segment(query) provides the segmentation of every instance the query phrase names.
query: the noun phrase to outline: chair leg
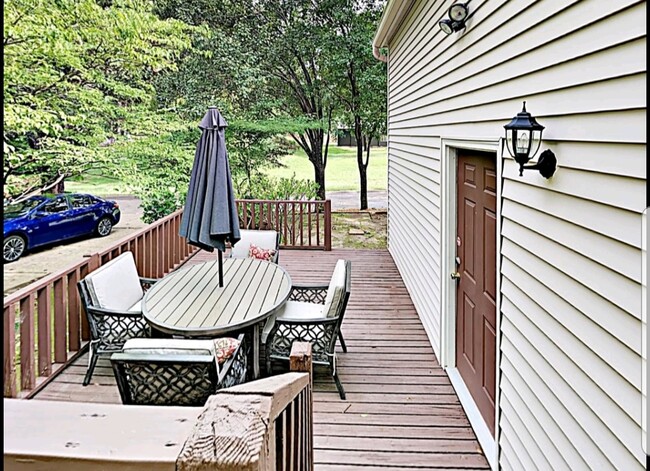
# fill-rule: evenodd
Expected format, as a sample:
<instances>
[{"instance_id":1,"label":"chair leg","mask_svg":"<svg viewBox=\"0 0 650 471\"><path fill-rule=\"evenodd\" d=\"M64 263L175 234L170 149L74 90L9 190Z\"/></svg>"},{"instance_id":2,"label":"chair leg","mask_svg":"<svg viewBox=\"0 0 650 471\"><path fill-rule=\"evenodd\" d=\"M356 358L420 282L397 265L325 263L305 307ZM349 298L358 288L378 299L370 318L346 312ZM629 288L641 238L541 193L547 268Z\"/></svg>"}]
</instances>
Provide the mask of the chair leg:
<instances>
[{"instance_id":1,"label":"chair leg","mask_svg":"<svg viewBox=\"0 0 650 471\"><path fill-rule=\"evenodd\" d=\"M99 356L94 350L91 344L89 351L90 359L87 371L83 381L83 386L87 386L89 384Z\"/></svg>"},{"instance_id":2,"label":"chair leg","mask_svg":"<svg viewBox=\"0 0 650 471\"><path fill-rule=\"evenodd\" d=\"M346 398L345 392L337 373L334 369L332 375L333 376L336 386L340 396L341 400L345 400Z\"/></svg>"},{"instance_id":3,"label":"chair leg","mask_svg":"<svg viewBox=\"0 0 650 471\"><path fill-rule=\"evenodd\" d=\"M341 332L340 333L340 329L338 335L339 342L343 351L343 352L347 353L347 347L345 343L344 339Z\"/></svg>"}]
</instances>

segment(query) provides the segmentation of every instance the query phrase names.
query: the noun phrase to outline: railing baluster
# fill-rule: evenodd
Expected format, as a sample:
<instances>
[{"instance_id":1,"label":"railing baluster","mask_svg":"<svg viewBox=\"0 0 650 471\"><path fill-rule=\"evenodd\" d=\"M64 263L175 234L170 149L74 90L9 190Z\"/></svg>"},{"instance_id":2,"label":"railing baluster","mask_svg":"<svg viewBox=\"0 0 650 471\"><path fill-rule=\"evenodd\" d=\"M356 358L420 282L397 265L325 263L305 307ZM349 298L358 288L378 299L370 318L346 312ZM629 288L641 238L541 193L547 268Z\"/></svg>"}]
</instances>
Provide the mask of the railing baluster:
<instances>
[{"instance_id":1,"label":"railing baluster","mask_svg":"<svg viewBox=\"0 0 650 471\"><path fill-rule=\"evenodd\" d=\"M163 227L162 223L156 230L157 248L157 254L156 258L157 260L156 277L161 279L164 275L166 267L164 265L165 261L165 257L164 253L165 249Z\"/></svg>"},{"instance_id":2,"label":"railing baluster","mask_svg":"<svg viewBox=\"0 0 650 471\"><path fill-rule=\"evenodd\" d=\"M66 313L68 305L67 301L69 296L66 292L65 287L65 281L67 277L63 277L54 281L53 285L54 307L54 361L61 364L67 360L67 344L66 340L67 328L67 317ZM76 291L72 295L76 296ZM76 286L73 287L76 290Z\"/></svg>"},{"instance_id":3,"label":"railing baluster","mask_svg":"<svg viewBox=\"0 0 650 471\"><path fill-rule=\"evenodd\" d=\"M4 307L3 337L4 369L3 377L4 391L4 397L15 397L17 394L15 355L16 355L16 334L15 330L16 314L15 309L16 305L13 303Z\"/></svg>"},{"instance_id":4,"label":"railing baluster","mask_svg":"<svg viewBox=\"0 0 650 471\"><path fill-rule=\"evenodd\" d=\"M304 204L303 202L299 202L299 206L300 226L300 246L304 246L303 237L304 228L303 209Z\"/></svg>"},{"instance_id":5,"label":"railing baluster","mask_svg":"<svg viewBox=\"0 0 650 471\"><path fill-rule=\"evenodd\" d=\"M308 245L311 246L312 244L312 213L313 203L309 202L307 202L308 218Z\"/></svg>"},{"instance_id":6,"label":"railing baluster","mask_svg":"<svg viewBox=\"0 0 650 471\"><path fill-rule=\"evenodd\" d=\"M315 214L316 218L316 245L320 247L320 213L321 203L317 203L315 204L316 212Z\"/></svg>"},{"instance_id":7,"label":"railing baluster","mask_svg":"<svg viewBox=\"0 0 650 471\"><path fill-rule=\"evenodd\" d=\"M296 247L296 217L295 202L291 202L292 210L292 221L291 225L292 229L292 246Z\"/></svg>"},{"instance_id":8,"label":"railing baluster","mask_svg":"<svg viewBox=\"0 0 650 471\"><path fill-rule=\"evenodd\" d=\"M77 282L79 281L80 269L76 269L67 276L68 300L68 323L69 351L78 351L80 348L80 328L82 313L79 300L77 288Z\"/></svg>"},{"instance_id":9,"label":"railing baluster","mask_svg":"<svg viewBox=\"0 0 650 471\"><path fill-rule=\"evenodd\" d=\"M35 332L34 317L34 291L20 301L20 352L21 374L21 389L32 389L35 385L35 351L34 336Z\"/></svg>"},{"instance_id":10,"label":"railing baluster","mask_svg":"<svg viewBox=\"0 0 650 471\"><path fill-rule=\"evenodd\" d=\"M42 288L36 291L37 306L38 344L38 376L48 376L51 374L52 354L51 332L52 328L52 305L51 298L52 292L51 285L49 284Z\"/></svg>"}]
</instances>

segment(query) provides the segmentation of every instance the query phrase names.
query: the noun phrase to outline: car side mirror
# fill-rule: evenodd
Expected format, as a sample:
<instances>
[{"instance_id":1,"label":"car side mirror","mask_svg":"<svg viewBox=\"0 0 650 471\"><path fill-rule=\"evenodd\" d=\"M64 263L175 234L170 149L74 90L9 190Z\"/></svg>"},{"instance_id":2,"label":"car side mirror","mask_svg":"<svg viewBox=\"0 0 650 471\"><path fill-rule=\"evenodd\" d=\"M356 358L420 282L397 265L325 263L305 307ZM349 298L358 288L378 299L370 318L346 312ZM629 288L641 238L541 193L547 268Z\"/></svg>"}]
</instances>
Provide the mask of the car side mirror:
<instances>
[{"instance_id":1,"label":"car side mirror","mask_svg":"<svg viewBox=\"0 0 650 471\"><path fill-rule=\"evenodd\" d=\"M36 219L41 218L48 216L49 213L48 213L44 211L37 211L32 214L32 218Z\"/></svg>"}]
</instances>

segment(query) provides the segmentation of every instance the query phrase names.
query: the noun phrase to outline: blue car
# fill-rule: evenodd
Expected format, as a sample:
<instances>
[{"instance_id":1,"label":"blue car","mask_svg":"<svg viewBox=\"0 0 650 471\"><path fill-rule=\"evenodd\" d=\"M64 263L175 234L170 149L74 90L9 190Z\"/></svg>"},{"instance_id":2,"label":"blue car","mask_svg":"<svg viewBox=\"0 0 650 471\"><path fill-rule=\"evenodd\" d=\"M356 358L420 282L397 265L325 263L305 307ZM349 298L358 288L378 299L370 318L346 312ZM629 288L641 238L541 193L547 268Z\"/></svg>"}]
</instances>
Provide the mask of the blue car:
<instances>
[{"instance_id":1,"label":"blue car","mask_svg":"<svg viewBox=\"0 0 650 471\"><path fill-rule=\"evenodd\" d=\"M27 250L37 247L91 234L103 237L110 234L114 225L119 222L121 213L117 203L87 194L62 194L58 195L35 196L18 203L4 205L4 234L3 257L5 262L17 261Z\"/></svg>"}]
</instances>

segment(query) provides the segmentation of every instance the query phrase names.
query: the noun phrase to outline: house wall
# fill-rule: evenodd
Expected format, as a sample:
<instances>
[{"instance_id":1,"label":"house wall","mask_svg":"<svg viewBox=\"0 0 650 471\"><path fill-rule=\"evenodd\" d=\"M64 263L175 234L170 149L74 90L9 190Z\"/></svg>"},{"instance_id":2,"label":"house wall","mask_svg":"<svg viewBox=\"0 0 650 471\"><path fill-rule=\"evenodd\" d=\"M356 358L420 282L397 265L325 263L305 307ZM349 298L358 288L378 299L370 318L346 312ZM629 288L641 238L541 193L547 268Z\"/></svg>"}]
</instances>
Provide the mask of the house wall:
<instances>
[{"instance_id":1,"label":"house wall","mask_svg":"<svg viewBox=\"0 0 650 471\"><path fill-rule=\"evenodd\" d=\"M559 171L548 181L530 169L520 178L514 159L504 157L501 184L501 302L499 463L503 469L626 469L644 469L645 458L641 445L641 213L645 207L646 136L646 1L572 0L471 0L467 30L447 36L436 27L452 1L426 0L416 2L389 45L389 246L438 356L441 350L441 277L449 275L441 272L441 138L496 140L503 135L503 127L521 108L521 101L546 129L541 149L551 148L558 158Z\"/></svg>"}]
</instances>

